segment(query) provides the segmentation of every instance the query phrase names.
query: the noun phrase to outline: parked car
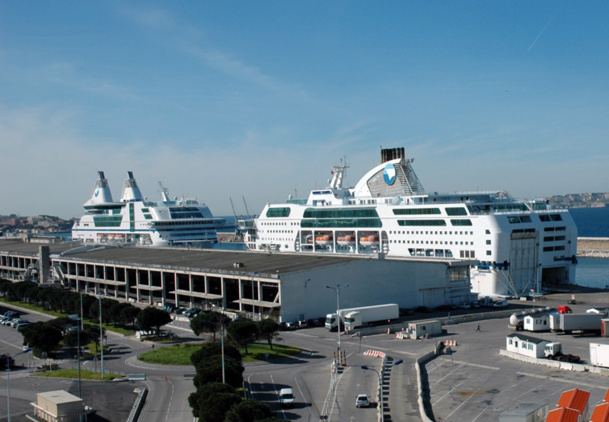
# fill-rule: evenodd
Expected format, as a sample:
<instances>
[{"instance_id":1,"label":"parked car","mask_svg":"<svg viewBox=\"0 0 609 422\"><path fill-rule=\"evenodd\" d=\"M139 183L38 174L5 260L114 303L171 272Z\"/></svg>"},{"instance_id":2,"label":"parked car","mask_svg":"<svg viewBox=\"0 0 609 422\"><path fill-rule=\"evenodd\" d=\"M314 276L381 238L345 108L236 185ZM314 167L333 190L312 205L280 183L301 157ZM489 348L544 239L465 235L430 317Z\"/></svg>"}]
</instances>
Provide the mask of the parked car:
<instances>
[{"instance_id":1,"label":"parked car","mask_svg":"<svg viewBox=\"0 0 609 422\"><path fill-rule=\"evenodd\" d=\"M20 332L22 332L22 330L32 324L28 321L25 321L18 323L15 328Z\"/></svg>"},{"instance_id":2,"label":"parked car","mask_svg":"<svg viewBox=\"0 0 609 422\"><path fill-rule=\"evenodd\" d=\"M18 324L24 322L28 322L27 320L19 318L16 318L11 321L11 327L16 328Z\"/></svg>"},{"instance_id":3,"label":"parked car","mask_svg":"<svg viewBox=\"0 0 609 422\"><path fill-rule=\"evenodd\" d=\"M362 407L369 407L370 404L369 397L367 394L358 394L358 395L356 398L356 406L357 408Z\"/></svg>"},{"instance_id":4,"label":"parked car","mask_svg":"<svg viewBox=\"0 0 609 422\"><path fill-rule=\"evenodd\" d=\"M280 325L280 329L285 330L294 330L298 328L299 328L299 326L298 321L291 321L287 322L282 322Z\"/></svg>"},{"instance_id":5,"label":"parked car","mask_svg":"<svg viewBox=\"0 0 609 422\"><path fill-rule=\"evenodd\" d=\"M497 308L506 307L509 305L509 304L507 300L497 300L493 302L493 307Z\"/></svg>"}]
</instances>

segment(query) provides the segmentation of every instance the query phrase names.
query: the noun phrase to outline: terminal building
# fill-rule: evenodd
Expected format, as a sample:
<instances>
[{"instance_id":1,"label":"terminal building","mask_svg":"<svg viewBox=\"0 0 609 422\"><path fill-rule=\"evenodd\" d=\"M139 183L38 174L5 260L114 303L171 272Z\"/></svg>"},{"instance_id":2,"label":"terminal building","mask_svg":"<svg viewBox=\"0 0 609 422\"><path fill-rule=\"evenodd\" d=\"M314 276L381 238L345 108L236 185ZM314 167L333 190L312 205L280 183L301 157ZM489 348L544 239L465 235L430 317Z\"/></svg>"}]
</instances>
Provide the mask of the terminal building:
<instances>
[{"instance_id":1,"label":"terminal building","mask_svg":"<svg viewBox=\"0 0 609 422\"><path fill-rule=\"evenodd\" d=\"M14 281L29 280L46 283L51 282L71 289L145 305L195 307L204 309L217 308L251 317L256 320L269 317L281 322L319 318L337 309L337 299L341 308L347 308L397 302L401 308L410 309L421 307L433 308L444 305L457 305L471 302L470 261L457 259L389 258L380 254L365 257L353 256L286 254L263 252L121 246L84 247L68 243L37 244L20 240L0 240L0 277ZM340 284L340 296L335 292Z\"/></svg>"}]
</instances>

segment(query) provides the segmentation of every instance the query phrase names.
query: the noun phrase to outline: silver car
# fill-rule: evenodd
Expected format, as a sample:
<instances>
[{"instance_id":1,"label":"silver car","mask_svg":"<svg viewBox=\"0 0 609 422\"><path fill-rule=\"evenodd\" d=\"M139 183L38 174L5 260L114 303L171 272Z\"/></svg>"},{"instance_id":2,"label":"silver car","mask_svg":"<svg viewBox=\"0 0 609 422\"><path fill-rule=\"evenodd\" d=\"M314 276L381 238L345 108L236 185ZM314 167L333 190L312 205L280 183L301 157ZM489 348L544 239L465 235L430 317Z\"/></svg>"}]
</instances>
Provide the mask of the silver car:
<instances>
[{"instance_id":1,"label":"silver car","mask_svg":"<svg viewBox=\"0 0 609 422\"><path fill-rule=\"evenodd\" d=\"M369 397L367 394L358 394L358 395L356 398L356 406L357 408L362 407L369 407L370 404Z\"/></svg>"}]
</instances>

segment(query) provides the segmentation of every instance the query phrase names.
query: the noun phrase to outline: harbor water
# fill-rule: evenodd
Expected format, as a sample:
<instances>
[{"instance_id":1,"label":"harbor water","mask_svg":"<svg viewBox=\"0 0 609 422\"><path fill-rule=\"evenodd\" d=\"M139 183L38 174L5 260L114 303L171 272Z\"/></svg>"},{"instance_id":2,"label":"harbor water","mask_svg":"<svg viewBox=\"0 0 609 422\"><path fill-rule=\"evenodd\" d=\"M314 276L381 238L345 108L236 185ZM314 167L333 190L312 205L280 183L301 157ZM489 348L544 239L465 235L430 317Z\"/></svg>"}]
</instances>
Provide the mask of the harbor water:
<instances>
[{"instance_id":1,"label":"harbor water","mask_svg":"<svg viewBox=\"0 0 609 422\"><path fill-rule=\"evenodd\" d=\"M587 208L571 209L570 212L578 228L578 237L609 237L609 207L604 207L600 208ZM576 284L583 286L597 288L606 288L609 284L609 258L585 258L579 257L576 272Z\"/></svg>"}]
</instances>

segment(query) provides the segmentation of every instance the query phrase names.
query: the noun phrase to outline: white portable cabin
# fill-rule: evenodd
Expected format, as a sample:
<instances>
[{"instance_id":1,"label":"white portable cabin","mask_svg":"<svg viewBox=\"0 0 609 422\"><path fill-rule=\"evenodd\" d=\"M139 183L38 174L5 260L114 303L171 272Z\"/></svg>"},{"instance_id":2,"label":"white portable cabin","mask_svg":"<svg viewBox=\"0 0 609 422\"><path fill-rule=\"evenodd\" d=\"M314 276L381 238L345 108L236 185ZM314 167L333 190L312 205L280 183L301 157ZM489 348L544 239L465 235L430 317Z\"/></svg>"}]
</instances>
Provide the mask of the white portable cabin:
<instances>
[{"instance_id":1,"label":"white portable cabin","mask_svg":"<svg viewBox=\"0 0 609 422\"><path fill-rule=\"evenodd\" d=\"M528 315L524 317L523 328L526 331L540 332L541 331L550 331L550 314L534 314L532 315Z\"/></svg>"},{"instance_id":2,"label":"white portable cabin","mask_svg":"<svg viewBox=\"0 0 609 422\"><path fill-rule=\"evenodd\" d=\"M442 334L442 325L441 321L437 320L431 320L429 321L425 321L409 323L408 328L409 335L411 339L415 339L422 338L428 336L436 336Z\"/></svg>"},{"instance_id":3,"label":"white portable cabin","mask_svg":"<svg viewBox=\"0 0 609 422\"><path fill-rule=\"evenodd\" d=\"M549 404L547 403L525 403L519 404L517 408L503 413L499 414L499 422L545 422L549 411Z\"/></svg>"},{"instance_id":4,"label":"white portable cabin","mask_svg":"<svg viewBox=\"0 0 609 422\"><path fill-rule=\"evenodd\" d=\"M548 341L516 333L506 336L506 349L508 352L512 352L531 357L537 358L541 358L545 357L544 350L545 345L551 342Z\"/></svg>"}]
</instances>

